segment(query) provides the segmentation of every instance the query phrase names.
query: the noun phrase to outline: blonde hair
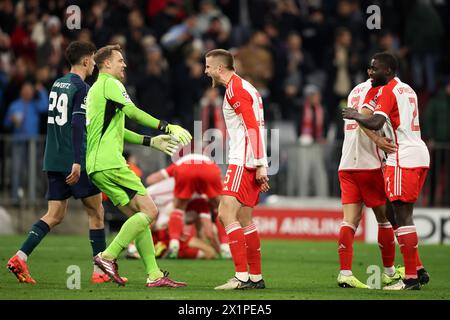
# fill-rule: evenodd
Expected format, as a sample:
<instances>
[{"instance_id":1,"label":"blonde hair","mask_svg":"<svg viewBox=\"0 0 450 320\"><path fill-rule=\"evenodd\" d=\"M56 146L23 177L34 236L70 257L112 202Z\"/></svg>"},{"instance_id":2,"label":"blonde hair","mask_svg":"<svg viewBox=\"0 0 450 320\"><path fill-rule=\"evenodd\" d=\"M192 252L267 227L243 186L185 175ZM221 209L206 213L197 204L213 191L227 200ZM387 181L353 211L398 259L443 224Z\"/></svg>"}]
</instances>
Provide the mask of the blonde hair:
<instances>
[{"instance_id":1,"label":"blonde hair","mask_svg":"<svg viewBox=\"0 0 450 320\"><path fill-rule=\"evenodd\" d=\"M234 63L234 58L232 54L228 51L223 49L215 49L206 53L205 57L219 57L227 69L233 71L235 70Z\"/></svg>"}]
</instances>

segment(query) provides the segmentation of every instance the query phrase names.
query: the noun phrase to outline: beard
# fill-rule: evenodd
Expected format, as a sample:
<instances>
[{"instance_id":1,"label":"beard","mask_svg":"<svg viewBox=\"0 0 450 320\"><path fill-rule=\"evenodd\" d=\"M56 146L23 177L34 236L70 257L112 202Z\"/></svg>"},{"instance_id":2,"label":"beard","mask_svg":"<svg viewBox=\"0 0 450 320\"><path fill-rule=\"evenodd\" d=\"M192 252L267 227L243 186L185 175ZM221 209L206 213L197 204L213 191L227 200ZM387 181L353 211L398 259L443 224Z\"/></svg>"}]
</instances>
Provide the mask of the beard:
<instances>
[{"instance_id":1,"label":"beard","mask_svg":"<svg viewBox=\"0 0 450 320\"><path fill-rule=\"evenodd\" d=\"M214 77L211 77L212 82L211 86L213 87L211 88L215 88L219 85L218 84Z\"/></svg>"},{"instance_id":2,"label":"beard","mask_svg":"<svg viewBox=\"0 0 450 320\"><path fill-rule=\"evenodd\" d=\"M376 79L378 80L372 79L372 83L371 81L372 87L383 86L387 84L387 79Z\"/></svg>"}]
</instances>

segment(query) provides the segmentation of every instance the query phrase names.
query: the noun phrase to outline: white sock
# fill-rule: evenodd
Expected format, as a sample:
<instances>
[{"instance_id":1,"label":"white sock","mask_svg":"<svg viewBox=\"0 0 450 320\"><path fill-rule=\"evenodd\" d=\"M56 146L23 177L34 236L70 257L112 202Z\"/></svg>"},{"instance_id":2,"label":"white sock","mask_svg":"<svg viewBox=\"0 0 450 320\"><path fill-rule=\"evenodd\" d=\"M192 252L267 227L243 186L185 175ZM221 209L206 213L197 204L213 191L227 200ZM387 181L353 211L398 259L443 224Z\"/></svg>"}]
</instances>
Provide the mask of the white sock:
<instances>
[{"instance_id":1,"label":"white sock","mask_svg":"<svg viewBox=\"0 0 450 320\"><path fill-rule=\"evenodd\" d=\"M340 274L344 276L352 276L352 271L350 270L340 270Z\"/></svg>"},{"instance_id":2,"label":"white sock","mask_svg":"<svg viewBox=\"0 0 450 320\"><path fill-rule=\"evenodd\" d=\"M393 276L395 273L395 267L393 266L389 267L384 267L384 273L388 275L389 276Z\"/></svg>"},{"instance_id":3,"label":"white sock","mask_svg":"<svg viewBox=\"0 0 450 320\"><path fill-rule=\"evenodd\" d=\"M262 275L260 274L255 275L253 274L249 274L249 277L252 282L257 282L261 280L262 280Z\"/></svg>"},{"instance_id":4,"label":"white sock","mask_svg":"<svg viewBox=\"0 0 450 320\"><path fill-rule=\"evenodd\" d=\"M171 239L169 243L169 247L170 249L174 249L178 250L180 246L179 241L180 240L175 239Z\"/></svg>"},{"instance_id":5,"label":"white sock","mask_svg":"<svg viewBox=\"0 0 450 320\"><path fill-rule=\"evenodd\" d=\"M249 280L249 276L248 272L236 272L235 275L236 278L243 282L247 282Z\"/></svg>"},{"instance_id":6,"label":"white sock","mask_svg":"<svg viewBox=\"0 0 450 320\"><path fill-rule=\"evenodd\" d=\"M28 257L27 254L26 255L23 251L19 250L16 254L20 259L26 262Z\"/></svg>"}]
</instances>

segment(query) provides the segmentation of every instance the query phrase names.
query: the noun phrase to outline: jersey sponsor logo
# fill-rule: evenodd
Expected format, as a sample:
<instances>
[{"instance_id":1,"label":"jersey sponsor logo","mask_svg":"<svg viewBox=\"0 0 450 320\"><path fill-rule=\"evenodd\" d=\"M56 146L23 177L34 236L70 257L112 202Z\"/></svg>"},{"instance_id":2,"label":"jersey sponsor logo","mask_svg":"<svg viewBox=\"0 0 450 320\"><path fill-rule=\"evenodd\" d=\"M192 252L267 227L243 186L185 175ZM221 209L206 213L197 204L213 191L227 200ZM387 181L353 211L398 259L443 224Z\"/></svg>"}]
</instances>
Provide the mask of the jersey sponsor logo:
<instances>
[{"instance_id":1,"label":"jersey sponsor logo","mask_svg":"<svg viewBox=\"0 0 450 320\"><path fill-rule=\"evenodd\" d=\"M232 106L233 109L237 109L240 105L240 104L239 100L238 102L234 103Z\"/></svg>"},{"instance_id":2,"label":"jersey sponsor logo","mask_svg":"<svg viewBox=\"0 0 450 320\"><path fill-rule=\"evenodd\" d=\"M129 96L126 91L123 91L122 94L124 98L128 101L130 101L130 100Z\"/></svg>"},{"instance_id":3,"label":"jersey sponsor logo","mask_svg":"<svg viewBox=\"0 0 450 320\"><path fill-rule=\"evenodd\" d=\"M65 89L69 89L71 84L69 83L59 82L55 82L53 86L57 88Z\"/></svg>"}]
</instances>

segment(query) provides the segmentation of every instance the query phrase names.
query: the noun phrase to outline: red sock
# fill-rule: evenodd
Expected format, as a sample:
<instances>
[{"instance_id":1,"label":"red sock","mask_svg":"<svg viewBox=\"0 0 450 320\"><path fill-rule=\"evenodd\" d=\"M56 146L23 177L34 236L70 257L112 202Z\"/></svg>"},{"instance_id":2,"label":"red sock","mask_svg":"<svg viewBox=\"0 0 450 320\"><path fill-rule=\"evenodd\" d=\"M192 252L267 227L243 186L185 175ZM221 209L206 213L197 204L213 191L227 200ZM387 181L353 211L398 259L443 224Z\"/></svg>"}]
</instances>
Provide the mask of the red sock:
<instances>
[{"instance_id":1,"label":"red sock","mask_svg":"<svg viewBox=\"0 0 450 320\"><path fill-rule=\"evenodd\" d=\"M218 233L218 237L219 237L220 244L227 243L228 243L228 237L224 227L220 221L218 220L220 219L216 219L216 222L215 222Z\"/></svg>"},{"instance_id":2,"label":"red sock","mask_svg":"<svg viewBox=\"0 0 450 320\"><path fill-rule=\"evenodd\" d=\"M419 252L417 249L416 265L416 269L418 270L423 268L423 265L420 258ZM394 225L396 226L393 226L394 233L396 234L396 230L398 229L398 226ZM402 254L404 253L401 250ZM398 239L397 240L398 242Z\"/></svg>"},{"instance_id":3,"label":"red sock","mask_svg":"<svg viewBox=\"0 0 450 320\"><path fill-rule=\"evenodd\" d=\"M387 223L378 223L378 244L380 248L384 267L391 267L394 265L395 255L395 247L394 232L392 227L390 223L386 222Z\"/></svg>"},{"instance_id":4,"label":"red sock","mask_svg":"<svg viewBox=\"0 0 450 320\"><path fill-rule=\"evenodd\" d=\"M247 256L249 268L249 274L254 275L261 275L261 262L260 243L260 239L255 224L252 223L248 226L244 227L243 230L247 247Z\"/></svg>"},{"instance_id":5,"label":"red sock","mask_svg":"<svg viewBox=\"0 0 450 320\"><path fill-rule=\"evenodd\" d=\"M350 223L342 222L340 228L338 244L338 251L340 262L340 270L352 270L353 243L355 231L356 228Z\"/></svg>"},{"instance_id":6,"label":"red sock","mask_svg":"<svg viewBox=\"0 0 450 320\"><path fill-rule=\"evenodd\" d=\"M418 249L417 248L416 261L416 269L418 270L424 268L420 258Z\"/></svg>"},{"instance_id":7,"label":"red sock","mask_svg":"<svg viewBox=\"0 0 450 320\"><path fill-rule=\"evenodd\" d=\"M408 279L413 278L417 278L417 268L416 270L417 262L417 253L418 239L415 225L410 226L402 226L397 229L397 238L400 246L404 261L405 269L405 278Z\"/></svg>"},{"instance_id":8,"label":"red sock","mask_svg":"<svg viewBox=\"0 0 450 320\"><path fill-rule=\"evenodd\" d=\"M169 219L168 226L169 236L171 240L174 239L179 240L181 236L183 230L184 224L184 216L185 212L182 210L178 209L174 209L171 214Z\"/></svg>"},{"instance_id":9,"label":"red sock","mask_svg":"<svg viewBox=\"0 0 450 320\"><path fill-rule=\"evenodd\" d=\"M245 238L243 230L239 222L234 222L225 227L225 228L229 241L229 245L235 267L236 272L247 272L247 254Z\"/></svg>"}]
</instances>

